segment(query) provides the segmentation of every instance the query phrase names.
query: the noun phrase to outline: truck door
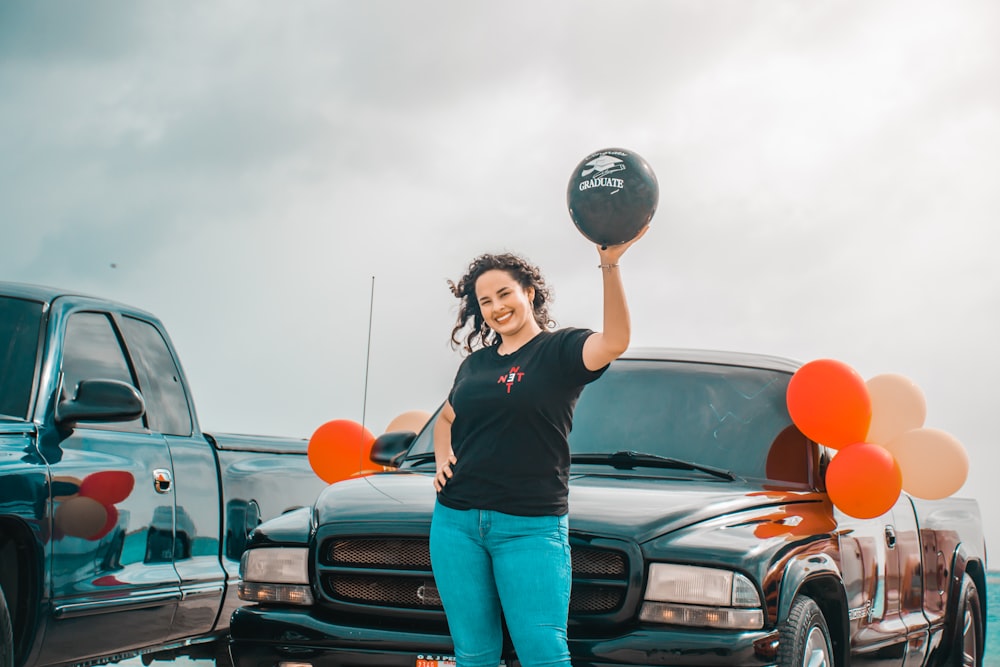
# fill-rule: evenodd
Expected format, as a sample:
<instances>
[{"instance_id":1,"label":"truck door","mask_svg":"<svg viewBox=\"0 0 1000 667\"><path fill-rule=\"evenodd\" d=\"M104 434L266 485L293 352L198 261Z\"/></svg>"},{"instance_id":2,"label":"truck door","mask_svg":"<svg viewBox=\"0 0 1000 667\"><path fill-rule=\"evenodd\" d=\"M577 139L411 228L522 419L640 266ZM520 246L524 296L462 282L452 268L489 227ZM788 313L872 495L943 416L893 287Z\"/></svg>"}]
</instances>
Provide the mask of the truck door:
<instances>
[{"instance_id":1,"label":"truck door","mask_svg":"<svg viewBox=\"0 0 1000 667\"><path fill-rule=\"evenodd\" d=\"M929 646L929 623L924 613L923 574L919 528L911 497L903 495L899 500L893 510L893 527L896 557L899 565L899 613L907 633L906 665L923 665Z\"/></svg>"},{"instance_id":2,"label":"truck door","mask_svg":"<svg viewBox=\"0 0 1000 667\"><path fill-rule=\"evenodd\" d=\"M150 431L144 417L131 422L78 424L68 431L57 431L54 424L45 425L49 433L58 433L53 442L40 443L40 449L50 466L52 491L49 588L54 620L47 627L39 663L68 661L155 644L171 624L180 593L178 576L173 566L173 496L170 482L173 467L164 437ZM57 389L60 396L74 396L79 381L87 379L115 379L137 386L135 374L124 351L119 333L109 312L77 311L65 318L60 379Z\"/></svg>"},{"instance_id":3,"label":"truck door","mask_svg":"<svg viewBox=\"0 0 1000 667\"><path fill-rule=\"evenodd\" d=\"M921 664L924 645L918 630L913 632L913 556L918 558L916 572L919 577L919 545L913 509L907 496L901 495L894 508L880 517L865 520L848 518L838 512L841 528L851 527L841 536L841 550L845 559L845 580L849 593L849 615L851 626L852 665L887 665ZM916 600L918 613L920 601L918 591Z\"/></svg>"},{"instance_id":4,"label":"truck door","mask_svg":"<svg viewBox=\"0 0 1000 667\"><path fill-rule=\"evenodd\" d=\"M173 463L175 515L174 565L177 571L183 596L173 623L165 640L206 634L212 630L221 607L225 586L225 574L220 561L221 510L217 463L211 446L197 428L193 407L180 366L172 353L165 334L151 322L125 315L122 319L122 327L129 350L136 361L144 391L150 428L163 436L169 447Z\"/></svg>"}]
</instances>

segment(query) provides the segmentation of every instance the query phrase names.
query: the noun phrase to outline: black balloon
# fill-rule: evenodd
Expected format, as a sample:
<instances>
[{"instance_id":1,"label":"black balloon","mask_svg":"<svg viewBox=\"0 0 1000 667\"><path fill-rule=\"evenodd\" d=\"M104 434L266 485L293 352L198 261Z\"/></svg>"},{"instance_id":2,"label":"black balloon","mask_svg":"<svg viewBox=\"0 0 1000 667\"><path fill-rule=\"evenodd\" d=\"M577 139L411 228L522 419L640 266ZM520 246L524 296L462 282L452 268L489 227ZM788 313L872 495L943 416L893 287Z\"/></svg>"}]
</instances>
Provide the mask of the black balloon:
<instances>
[{"instance_id":1,"label":"black balloon","mask_svg":"<svg viewBox=\"0 0 1000 667\"><path fill-rule=\"evenodd\" d=\"M595 152L582 160L572 173L567 190L567 202L570 215L579 231L588 239L599 245L616 245L632 240L651 220L658 204L658 184L655 174L647 162L635 152L619 148L610 148Z\"/></svg>"}]
</instances>

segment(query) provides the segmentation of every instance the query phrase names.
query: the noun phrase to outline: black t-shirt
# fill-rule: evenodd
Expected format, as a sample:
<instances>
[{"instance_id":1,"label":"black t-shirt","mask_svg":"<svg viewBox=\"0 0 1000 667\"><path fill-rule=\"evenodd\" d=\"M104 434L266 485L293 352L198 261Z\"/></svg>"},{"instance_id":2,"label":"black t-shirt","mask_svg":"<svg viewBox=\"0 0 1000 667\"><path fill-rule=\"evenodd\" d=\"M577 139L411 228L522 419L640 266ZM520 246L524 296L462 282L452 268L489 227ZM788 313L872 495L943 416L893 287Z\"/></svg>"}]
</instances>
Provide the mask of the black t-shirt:
<instances>
[{"instance_id":1,"label":"black t-shirt","mask_svg":"<svg viewBox=\"0 0 1000 667\"><path fill-rule=\"evenodd\" d=\"M575 405L584 385L600 377L605 369L590 372L584 365L582 354L584 342L593 332L589 330L568 328L553 332L543 331L510 355L500 355L495 346L478 350L463 360L448 398L456 413L452 428L452 447L457 459L452 476L438 496L440 503L454 509L488 509L521 516L564 515L568 510L569 435Z\"/></svg>"}]
</instances>

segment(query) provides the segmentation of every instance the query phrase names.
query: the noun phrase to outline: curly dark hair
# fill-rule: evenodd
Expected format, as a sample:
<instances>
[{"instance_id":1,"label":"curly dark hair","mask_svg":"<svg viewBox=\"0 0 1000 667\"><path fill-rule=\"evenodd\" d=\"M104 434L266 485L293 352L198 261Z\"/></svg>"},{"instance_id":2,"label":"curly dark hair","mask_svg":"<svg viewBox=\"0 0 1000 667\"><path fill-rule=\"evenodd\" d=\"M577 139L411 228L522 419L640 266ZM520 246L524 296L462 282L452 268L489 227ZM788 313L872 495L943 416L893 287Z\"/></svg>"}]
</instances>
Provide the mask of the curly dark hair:
<instances>
[{"instance_id":1,"label":"curly dark hair","mask_svg":"<svg viewBox=\"0 0 1000 667\"><path fill-rule=\"evenodd\" d=\"M466 272L457 284L449 279L448 284L452 292L461 302L457 322L452 331L451 340L452 346L456 348L460 347L470 354L476 347L487 347L500 344L500 337L485 323L475 292L476 282L481 275L491 270L501 270L507 272L523 289L534 288L534 297L532 303L534 319L543 329L556 327L556 322L549 316L548 305L552 297L539 269L521 257L511 253L484 254L477 257L471 262ZM459 337L460 332L471 323L471 328L462 341Z\"/></svg>"}]
</instances>

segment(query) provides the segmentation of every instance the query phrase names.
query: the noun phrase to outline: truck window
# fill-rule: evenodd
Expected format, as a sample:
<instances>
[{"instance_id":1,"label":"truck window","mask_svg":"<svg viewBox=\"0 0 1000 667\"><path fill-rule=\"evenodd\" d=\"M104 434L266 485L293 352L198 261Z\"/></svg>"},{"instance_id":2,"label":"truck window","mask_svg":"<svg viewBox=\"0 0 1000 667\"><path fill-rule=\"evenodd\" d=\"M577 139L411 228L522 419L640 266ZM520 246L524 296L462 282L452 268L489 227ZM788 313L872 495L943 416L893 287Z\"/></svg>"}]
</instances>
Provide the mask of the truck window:
<instances>
[{"instance_id":1,"label":"truck window","mask_svg":"<svg viewBox=\"0 0 1000 667\"><path fill-rule=\"evenodd\" d=\"M0 419L4 416L27 420L37 355L43 308L43 303L8 297L0 297Z\"/></svg>"},{"instance_id":2,"label":"truck window","mask_svg":"<svg viewBox=\"0 0 1000 667\"><path fill-rule=\"evenodd\" d=\"M763 481L777 488L812 486L812 462L818 460L818 447L796 429L787 413L786 392L791 375L785 372L708 363L622 359L615 362L600 379L585 387L576 406L569 442L572 454L605 453L627 450L680 459L727 470L740 477ZM413 443L408 456L419 465L433 449L433 428L426 428ZM640 474L647 476L678 474L670 469L642 468Z\"/></svg>"},{"instance_id":3,"label":"truck window","mask_svg":"<svg viewBox=\"0 0 1000 667\"><path fill-rule=\"evenodd\" d=\"M147 417L151 429L166 434L184 436L192 434L192 420L187 397L178 367L165 340L157 328L148 322L125 315L122 320L123 332L128 346L137 362L143 369L143 392L147 406Z\"/></svg>"},{"instance_id":4,"label":"truck window","mask_svg":"<svg viewBox=\"0 0 1000 667\"><path fill-rule=\"evenodd\" d=\"M137 386L118 337L108 315L94 312L81 312L70 315L67 322L64 340L62 369L63 377L62 389L64 397L73 397L80 381L88 379L104 379L117 380ZM116 423L114 428L122 430L143 430L143 418L128 422Z\"/></svg>"},{"instance_id":5,"label":"truck window","mask_svg":"<svg viewBox=\"0 0 1000 667\"><path fill-rule=\"evenodd\" d=\"M585 388L577 404L570 444L573 453L610 452L629 450L682 459L723 469L745 478L782 482L805 483L810 445L804 437L795 438L786 406L786 391L791 375L780 371L705 363L621 360L614 364L603 377ZM775 465L773 449L780 455L782 465Z\"/></svg>"}]
</instances>

